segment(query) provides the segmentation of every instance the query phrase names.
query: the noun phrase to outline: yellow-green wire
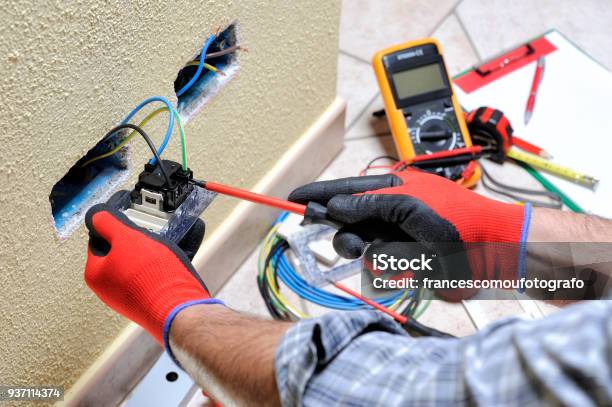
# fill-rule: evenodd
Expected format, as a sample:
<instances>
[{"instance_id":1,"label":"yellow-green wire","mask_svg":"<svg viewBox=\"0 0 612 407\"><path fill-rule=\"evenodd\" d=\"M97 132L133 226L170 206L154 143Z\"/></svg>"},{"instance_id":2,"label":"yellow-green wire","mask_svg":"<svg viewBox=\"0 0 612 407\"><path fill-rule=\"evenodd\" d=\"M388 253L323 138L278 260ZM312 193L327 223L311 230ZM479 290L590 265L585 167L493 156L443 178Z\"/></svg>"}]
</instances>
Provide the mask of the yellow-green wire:
<instances>
[{"instance_id":1,"label":"yellow-green wire","mask_svg":"<svg viewBox=\"0 0 612 407\"><path fill-rule=\"evenodd\" d=\"M432 297L431 293L427 290L423 290L425 291L424 293L427 297L427 298L422 304L416 312L413 318L416 319L420 318L424 313L430 305L432 301Z\"/></svg>"},{"instance_id":2,"label":"yellow-green wire","mask_svg":"<svg viewBox=\"0 0 612 407\"><path fill-rule=\"evenodd\" d=\"M278 286L277 286L273 276L272 264L268 264L268 267L263 271L264 275L263 276L267 281L273 297L296 319L302 319L309 318L309 316L291 305L287 299L281 294ZM272 237L271 244L273 245L278 239L275 234Z\"/></svg>"},{"instance_id":3,"label":"yellow-green wire","mask_svg":"<svg viewBox=\"0 0 612 407\"><path fill-rule=\"evenodd\" d=\"M204 62L203 67L217 74L224 75L225 75L225 73L214 66ZM187 66L199 66L199 61L193 61L187 64L185 65Z\"/></svg>"},{"instance_id":4,"label":"yellow-green wire","mask_svg":"<svg viewBox=\"0 0 612 407\"><path fill-rule=\"evenodd\" d=\"M137 133L133 131L114 148L105 153L104 153L89 160L82 164L81 167L84 167L98 160L111 156L116 153L130 141ZM187 171L186 148L186 144L183 123L176 109L173 109L173 113L179 125L179 130L181 139L182 161L183 169ZM161 112L169 110L167 107L162 107L153 111L148 115L139 123L138 127L142 127L154 117Z\"/></svg>"},{"instance_id":5,"label":"yellow-green wire","mask_svg":"<svg viewBox=\"0 0 612 407\"><path fill-rule=\"evenodd\" d=\"M181 141L181 146L182 160L183 170L187 171L188 168L187 164L186 151L186 141L184 129L182 121L176 109L173 109L173 112L177 121L179 125L179 130Z\"/></svg>"},{"instance_id":6,"label":"yellow-green wire","mask_svg":"<svg viewBox=\"0 0 612 407\"><path fill-rule=\"evenodd\" d=\"M273 243L272 243L275 236L276 230L280 227L280 222L274 226L270 230L263 242L262 248L259 254L258 263L258 273L261 278L266 278L264 274L263 268L264 264L263 258L264 254L267 256ZM278 302L274 296L271 296L271 299L277 307L285 311L287 311L285 307L279 302Z\"/></svg>"}]
</instances>

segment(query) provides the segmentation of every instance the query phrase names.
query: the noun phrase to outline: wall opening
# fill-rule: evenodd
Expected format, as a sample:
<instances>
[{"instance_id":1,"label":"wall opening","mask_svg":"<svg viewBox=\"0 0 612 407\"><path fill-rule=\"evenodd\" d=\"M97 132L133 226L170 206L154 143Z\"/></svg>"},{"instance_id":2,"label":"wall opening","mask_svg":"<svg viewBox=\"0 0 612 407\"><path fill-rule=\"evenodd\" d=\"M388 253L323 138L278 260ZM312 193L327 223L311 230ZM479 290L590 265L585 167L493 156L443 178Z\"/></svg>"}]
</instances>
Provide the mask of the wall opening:
<instances>
[{"instance_id":1,"label":"wall opening","mask_svg":"<svg viewBox=\"0 0 612 407\"><path fill-rule=\"evenodd\" d=\"M73 165L69 170L53 187L49 196L54 226L60 238L67 238L83 221L87 210L95 204L106 201L111 195L128 177L130 172L128 156L129 152L127 144L114 153L99 159L92 160L116 148L125 137L127 129L100 141ZM186 92L178 96L177 108L185 122L189 121L210 98L216 94L238 71L237 53L241 49L237 36L237 23L233 22L224 29L220 31L207 50L205 62L216 68L217 72L209 69L203 69L197 79ZM179 90L193 78L197 72L201 53L201 48L178 73L174 83L175 92Z\"/></svg>"},{"instance_id":2,"label":"wall opening","mask_svg":"<svg viewBox=\"0 0 612 407\"><path fill-rule=\"evenodd\" d=\"M225 85L229 82L238 71L237 53L241 48L237 36L237 22L233 22L220 32L207 50L205 62L218 70L217 72L204 68L197 79L190 88L178 97L178 112L188 121ZM175 93L181 90L197 73L201 52L201 48L181 69L177 75L174 84Z\"/></svg>"},{"instance_id":3,"label":"wall opening","mask_svg":"<svg viewBox=\"0 0 612 407\"><path fill-rule=\"evenodd\" d=\"M118 187L128 178L130 170L128 157L129 151L129 146L125 145L121 147L114 153L105 157L99 157L117 148L119 144L126 136L127 130L115 133L107 138L100 141L73 165L69 170L53 187L49 196L54 226L60 238L66 238L83 222L86 211L92 206L98 203L105 202Z\"/></svg>"}]
</instances>

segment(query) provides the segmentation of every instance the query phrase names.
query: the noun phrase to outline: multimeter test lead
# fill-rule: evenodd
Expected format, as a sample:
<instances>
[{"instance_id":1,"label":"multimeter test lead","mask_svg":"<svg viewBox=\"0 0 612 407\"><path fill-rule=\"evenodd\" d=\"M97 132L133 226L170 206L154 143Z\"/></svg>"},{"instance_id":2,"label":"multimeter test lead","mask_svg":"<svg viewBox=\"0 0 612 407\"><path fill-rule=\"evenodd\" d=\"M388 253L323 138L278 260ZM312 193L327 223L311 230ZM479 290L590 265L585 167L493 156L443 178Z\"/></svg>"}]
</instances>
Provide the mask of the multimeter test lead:
<instances>
[{"instance_id":1,"label":"multimeter test lead","mask_svg":"<svg viewBox=\"0 0 612 407\"><path fill-rule=\"evenodd\" d=\"M481 146L477 146L465 147L452 150L448 150L436 152L429 154L418 155L400 162L394 166L394 170L401 171L410 166L422 169L427 168L453 165L466 164L473 160L480 159L487 150Z\"/></svg>"}]
</instances>

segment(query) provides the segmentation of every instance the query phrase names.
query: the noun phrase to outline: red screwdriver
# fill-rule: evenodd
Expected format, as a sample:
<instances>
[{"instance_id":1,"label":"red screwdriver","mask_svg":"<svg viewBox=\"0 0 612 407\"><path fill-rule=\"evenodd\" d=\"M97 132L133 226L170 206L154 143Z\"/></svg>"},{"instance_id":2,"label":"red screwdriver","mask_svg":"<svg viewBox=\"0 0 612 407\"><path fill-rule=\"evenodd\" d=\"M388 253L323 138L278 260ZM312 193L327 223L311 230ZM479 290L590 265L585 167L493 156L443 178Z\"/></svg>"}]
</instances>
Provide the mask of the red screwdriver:
<instances>
[{"instance_id":1,"label":"red screwdriver","mask_svg":"<svg viewBox=\"0 0 612 407\"><path fill-rule=\"evenodd\" d=\"M342 225L327 216L327 208L324 206L315 202L310 202L306 205L298 204L285 200L260 194L214 182L195 180L195 184L210 191L248 201L291 212L303 216L306 223L326 224L338 228ZM333 285L350 295L375 308L389 315L402 325L411 322L407 317L400 314L361 295L338 282L332 282Z\"/></svg>"},{"instance_id":2,"label":"red screwdriver","mask_svg":"<svg viewBox=\"0 0 612 407\"><path fill-rule=\"evenodd\" d=\"M287 211L303 216L306 224L324 224L338 228L343 225L328 217L326 207L315 202L310 202L306 205L298 204L285 200L260 194L234 187L209 181L194 180L196 185L200 186L205 189L225 195ZM430 163L439 165L438 160L460 158L468 161L479 158L483 151L482 146L471 146L448 151L442 151L413 157L409 160L403 163L405 166L412 165L416 166Z\"/></svg>"},{"instance_id":3,"label":"red screwdriver","mask_svg":"<svg viewBox=\"0 0 612 407\"><path fill-rule=\"evenodd\" d=\"M274 197L264 195L214 182L196 180L195 184L210 191L252 202L287 211L303 216L306 224L324 224L338 228L342 226L341 224L328 217L326 207L316 202L310 202L306 205L296 203Z\"/></svg>"}]
</instances>

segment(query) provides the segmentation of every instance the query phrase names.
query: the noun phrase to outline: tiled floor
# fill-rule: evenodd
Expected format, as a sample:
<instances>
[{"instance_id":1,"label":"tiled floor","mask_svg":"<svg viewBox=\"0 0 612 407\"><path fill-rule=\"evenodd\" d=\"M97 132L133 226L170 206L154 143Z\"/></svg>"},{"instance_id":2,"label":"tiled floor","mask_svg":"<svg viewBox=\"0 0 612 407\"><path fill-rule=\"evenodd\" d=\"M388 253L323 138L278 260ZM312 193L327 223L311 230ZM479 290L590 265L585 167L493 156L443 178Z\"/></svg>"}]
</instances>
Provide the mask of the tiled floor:
<instances>
[{"instance_id":1,"label":"tiled floor","mask_svg":"<svg viewBox=\"0 0 612 407\"><path fill-rule=\"evenodd\" d=\"M499 0L435 0L344 0L343 5L338 62L338 94L348 101L345 149L320 177L326 179L355 175L371 158L385 154L394 154L394 148L385 121L374 119L370 113L383 107L370 62L373 52L395 43L432 35L442 43L449 72L455 74L504 49L555 27L610 69L612 65L612 51L610 47L612 35L612 8L608 0L592 0L576 2L569 0L545 0L536 2L525 0L510 2ZM504 316L520 314L536 316L554 311L555 307L529 302L521 302L511 299L506 301L472 301L461 304L451 304L436 300L422 318L423 322L459 335L465 335L493 320ZM262 315L268 315L255 287L256 257L255 252L220 292L219 297L234 308ZM493 174L529 186L534 182L521 171L514 170L509 166L500 167L489 163L488 167Z\"/></svg>"}]
</instances>

